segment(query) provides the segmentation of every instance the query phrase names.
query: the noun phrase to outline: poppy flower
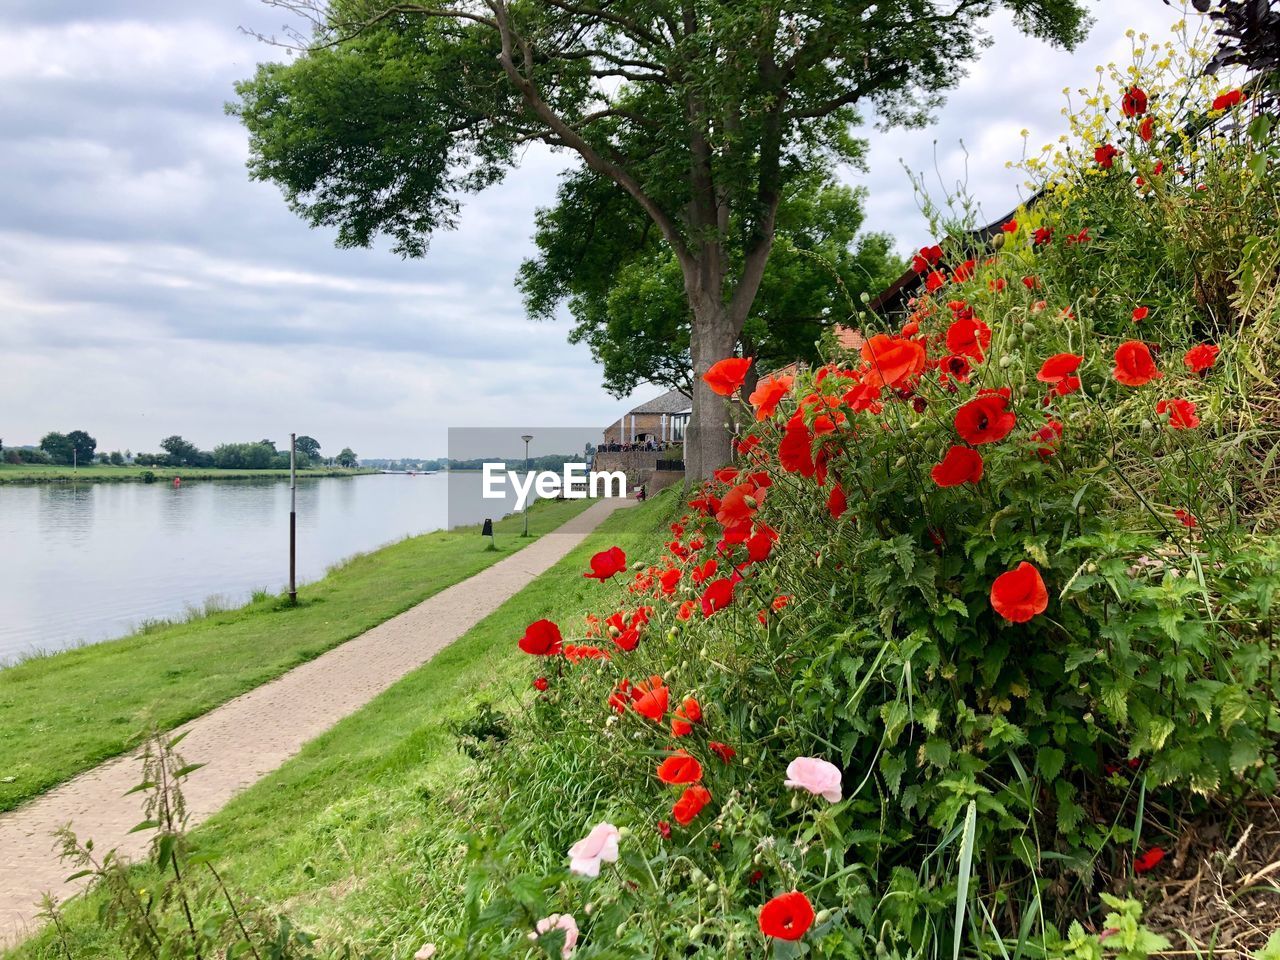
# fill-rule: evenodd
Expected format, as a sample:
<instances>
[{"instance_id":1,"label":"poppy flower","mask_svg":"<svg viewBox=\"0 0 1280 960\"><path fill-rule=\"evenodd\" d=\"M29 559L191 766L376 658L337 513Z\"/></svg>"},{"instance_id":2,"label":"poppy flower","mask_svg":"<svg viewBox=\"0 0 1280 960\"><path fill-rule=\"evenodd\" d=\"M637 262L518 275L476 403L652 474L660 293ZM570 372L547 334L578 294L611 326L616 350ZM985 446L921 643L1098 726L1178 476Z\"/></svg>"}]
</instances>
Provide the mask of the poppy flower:
<instances>
[{"instance_id":1,"label":"poppy flower","mask_svg":"<svg viewBox=\"0 0 1280 960\"><path fill-rule=\"evenodd\" d=\"M754 484L744 482L729 489L721 501L719 509L716 514L717 521L726 527L745 521L750 521L766 494L765 490L756 488Z\"/></svg>"},{"instance_id":2,"label":"poppy flower","mask_svg":"<svg viewBox=\"0 0 1280 960\"><path fill-rule=\"evenodd\" d=\"M637 684L632 692L633 700L632 706L635 712L654 722L661 722L667 711L669 700L669 689L664 685L661 676L652 676L649 681Z\"/></svg>"},{"instance_id":3,"label":"poppy flower","mask_svg":"<svg viewBox=\"0 0 1280 960\"><path fill-rule=\"evenodd\" d=\"M723 396L731 396L741 387L752 361L751 358L730 357L717 362L703 375L703 379L714 393Z\"/></svg>"},{"instance_id":4,"label":"poppy flower","mask_svg":"<svg viewBox=\"0 0 1280 960\"><path fill-rule=\"evenodd\" d=\"M793 376L781 376L771 375L759 383L758 387L749 395L749 401L756 409L756 421L762 421L773 416L779 403L787 394L791 390L794 380Z\"/></svg>"},{"instance_id":5,"label":"poppy flower","mask_svg":"<svg viewBox=\"0 0 1280 960\"><path fill-rule=\"evenodd\" d=\"M1058 441L1060 440L1064 429L1061 422L1051 419L1047 424L1033 435L1032 439L1042 445L1038 447L1037 452L1042 459L1047 459L1055 454Z\"/></svg>"},{"instance_id":6,"label":"poppy flower","mask_svg":"<svg viewBox=\"0 0 1280 960\"><path fill-rule=\"evenodd\" d=\"M693 785L685 789L681 796L675 803L672 808L673 819L682 826L686 826L694 820L711 799L710 791L701 785Z\"/></svg>"},{"instance_id":7,"label":"poppy flower","mask_svg":"<svg viewBox=\"0 0 1280 960\"><path fill-rule=\"evenodd\" d=\"M537 656L546 656L560 654L562 647L562 636L557 624L545 619L540 619L528 625L523 636L518 642L519 648L526 653Z\"/></svg>"},{"instance_id":8,"label":"poppy flower","mask_svg":"<svg viewBox=\"0 0 1280 960\"><path fill-rule=\"evenodd\" d=\"M703 594L701 600L701 605L704 617L709 617L714 613L728 606L733 599L735 580L727 578L722 578L712 583Z\"/></svg>"},{"instance_id":9,"label":"poppy flower","mask_svg":"<svg viewBox=\"0 0 1280 960\"><path fill-rule=\"evenodd\" d=\"M1174 509L1174 515L1184 527L1191 529L1198 526L1198 522L1194 515L1183 509Z\"/></svg>"},{"instance_id":10,"label":"poppy flower","mask_svg":"<svg viewBox=\"0 0 1280 960\"><path fill-rule=\"evenodd\" d=\"M1130 118L1142 116L1147 112L1149 103L1147 94L1140 88L1134 85L1123 96L1121 104L1123 115Z\"/></svg>"},{"instance_id":11,"label":"poppy flower","mask_svg":"<svg viewBox=\"0 0 1280 960\"><path fill-rule=\"evenodd\" d=\"M1220 349L1217 345L1201 344L1191 348L1184 354L1184 362L1188 369L1195 373L1201 373L1215 365Z\"/></svg>"},{"instance_id":12,"label":"poppy flower","mask_svg":"<svg viewBox=\"0 0 1280 960\"><path fill-rule=\"evenodd\" d=\"M601 582L611 578L618 573L626 569L626 554L621 548L614 546L608 550L597 553L590 560L591 571L582 575L586 578L596 579Z\"/></svg>"},{"instance_id":13,"label":"poppy flower","mask_svg":"<svg viewBox=\"0 0 1280 960\"><path fill-rule=\"evenodd\" d=\"M578 875L594 878L599 875L601 864L617 862L619 852L620 832L612 823L602 822L594 827L586 837L573 844L568 851L570 861L569 870Z\"/></svg>"},{"instance_id":14,"label":"poppy flower","mask_svg":"<svg viewBox=\"0 0 1280 960\"><path fill-rule=\"evenodd\" d=\"M803 790L816 796L821 796L829 802L836 803L842 799L842 773L838 767L826 760L812 757L797 757L789 763L786 772L787 777L783 785L792 789Z\"/></svg>"},{"instance_id":15,"label":"poppy flower","mask_svg":"<svg viewBox=\"0 0 1280 960\"><path fill-rule=\"evenodd\" d=\"M701 780L703 771L700 763L686 751L680 749L664 760L657 768L657 776L660 781L667 784L676 785L694 783Z\"/></svg>"},{"instance_id":16,"label":"poppy flower","mask_svg":"<svg viewBox=\"0 0 1280 960\"><path fill-rule=\"evenodd\" d=\"M946 336L947 347L952 354L964 356L977 361L981 361L991 340L991 330L985 323L975 318L964 318L953 322L948 329Z\"/></svg>"},{"instance_id":17,"label":"poppy flower","mask_svg":"<svg viewBox=\"0 0 1280 960\"><path fill-rule=\"evenodd\" d=\"M760 930L765 936L781 940L796 941L802 938L812 925L815 919L815 913L809 899L802 892L792 891L775 897L763 905L760 911L758 921Z\"/></svg>"},{"instance_id":18,"label":"poppy flower","mask_svg":"<svg viewBox=\"0 0 1280 960\"><path fill-rule=\"evenodd\" d=\"M736 754L736 750L730 746L720 742L712 741L708 743L708 749L723 761L729 763Z\"/></svg>"},{"instance_id":19,"label":"poppy flower","mask_svg":"<svg viewBox=\"0 0 1280 960\"><path fill-rule=\"evenodd\" d=\"M982 478L984 465L981 455L971 448L953 444L941 462L932 468L931 475L937 485L944 488L953 487L968 483L976 484Z\"/></svg>"},{"instance_id":20,"label":"poppy flower","mask_svg":"<svg viewBox=\"0 0 1280 960\"><path fill-rule=\"evenodd\" d=\"M778 538L777 532L770 527L761 524L753 535L746 540L745 545L748 552L749 562L758 563L767 559Z\"/></svg>"},{"instance_id":21,"label":"poppy flower","mask_svg":"<svg viewBox=\"0 0 1280 960\"><path fill-rule=\"evenodd\" d=\"M1052 227L1040 227L1035 230L1033 234L1033 246L1042 246L1051 242L1054 232Z\"/></svg>"},{"instance_id":22,"label":"poppy flower","mask_svg":"<svg viewBox=\"0 0 1280 960\"><path fill-rule=\"evenodd\" d=\"M1101 169L1108 170L1113 167L1115 158L1120 155L1120 151L1113 145L1108 143L1096 148L1094 154L1095 160Z\"/></svg>"},{"instance_id":23,"label":"poppy flower","mask_svg":"<svg viewBox=\"0 0 1280 960\"><path fill-rule=\"evenodd\" d=\"M923 346L913 340L877 334L864 343L860 354L870 367L864 378L864 383L872 387L898 387L919 374L925 367L925 351Z\"/></svg>"},{"instance_id":24,"label":"poppy flower","mask_svg":"<svg viewBox=\"0 0 1280 960\"><path fill-rule=\"evenodd\" d=\"M682 577L682 571L673 567L663 572L659 577L659 582L662 593L667 596L673 595Z\"/></svg>"},{"instance_id":25,"label":"poppy flower","mask_svg":"<svg viewBox=\"0 0 1280 960\"><path fill-rule=\"evenodd\" d=\"M1226 110L1240 105L1243 101L1243 91L1240 89L1235 89L1217 96L1212 103L1212 110Z\"/></svg>"},{"instance_id":26,"label":"poppy flower","mask_svg":"<svg viewBox=\"0 0 1280 960\"><path fill-rule=\"evenodd\" d=\"M946 284L946 276L941 270L933 270L927 274L925 283L926 289L929 293L934 293Z\"/></svg>"},{"instance_id":27,"label":"poppy flower","mask_svg":"<svg viewBox=\"0 0 1280 960\"><path fill-rule=\"evenodd\" d=\"M1134 858L1134 872L1140 874L1149 872L1162 862L1166 855L1164 849L1157 846L1150 849L1139 855Z\"/></svg>"},{"instance_id":28,"label":"poppy flower","mask_svg":"<svg viewBox=\"0 0 1280 960\"><path fill-rule=\"evenodd\" d=\"M1006 387L998 390L987 389L980 391L976 397L960 407L954 416L954 426L960 437L970 444L977 445L1001 441L1012 431L1017 421L1016 415L1008 409L1010 390Z\"/></svg>"},{"instance_id":29,"label":"poppy flower","mask_svg":"<svg viewBox=\"0 0 1280 960\"><path fill-rule=\"evenodd\" d=\"M788 421L778 449L779 462L786 471L809 477L813 476L815 469L812 453L812 436L802 417L798 415Z\"/></svg>"},{"instance_id":30,"label":"poppy flower","mask_svg":"<svg viewBox=\"0 0 1280 960\"><path fill-rule=\"evenodd\" d=\"M671 726L673 736L685 736L692 732L693 725L702 722L702 714L700 703L694 698L690 697L685 699L680 707L675 711Z\"/></svg>"},{"instance_id":31,"label":"poppy flower","mask_svg":"<svg viewBox=\"0 0 1280 960\"><path fill-rule=\"evenodd\" d=\"M1153 139L1154 133L1154 117L1148 116L1143 120L1138 129L1138 136L1145 142L1149 142ZM1157 170L1157 175L1163 171Z\"/></svg>"},{"instance_id":32,"label":"poppy flower","mask_svg":"<svg viewBox=\"0 0 1280 960\"><path fill-rule=\"evenodd\" d=\"M1156 406L1157 414L1168 415L1170 427L1178 430L1193 429L1199 426L1201 422L1196 413L1196 406L1194 402L1183 399L1160 400Z\"/></svg>"},{"instance_id":33,"label":"poppy flower","mask_svg":"<svg viewBox=\"0 0 1280 960\"><path fill-rule=\"evenodd\" d=\"M1012 219L1002 225L1002 230L1004 233L1011 234L1016 233L1018 229L1018 223L1016 219Z\"/></svg>"},{"instance_id":34,"label":"poppy flower","mask_svg":"<svg viewBox=\"0 0 1280 960\"><path fill-rule=\"evenodd\" d=\"M834 484L827 501L827 507L829 512L833 519L839 520L845 512L847 508L847 499L843 490L839 484Z\"/></svg>"},{"instance_id":35,"label":"poppy flower","mask_svg":"<svg viewBox=\"0 0 1280 960\"><path fill-rule=\"evenodd\" d=\"M533 682L533 687L540 692L548 690L549 684L547 678L543 677L538 677Z\"/></svg>"},{"instance_id":36,"label":"poppy flower","mask_svg":"<svg viewBox=\"0 0 1280 960\"><path fill-rule=\"evenodd\" d=\"M1036 376L1038 381L1056 386L1064 380L1069 378L1076 372L1083 360L1083 356L1067 353L1058 353L1045 360Z\"/></svg>"},{"instance_id":37,"label":"poppy flower","mask_svg":"<svg viewBox=\"0 0 1280 960\"><path fill-rule=\"evenodd\" d=\"M1149 308L1145 306L1139 306L1132 311L1132 318L1135 323L1141 322L1149 316L1150 312Z\"/></svg>"},{"instance_id":38,"label":"poppy flower","mask_svg":"<svg viewBox=\"0 0 1280 960\"><path fill-rule=\"evenodd\" d=\"M991 605L999 615L1012 622L1019 623L1027 622L1047 609L1048 601L1047 589L1038 570L1033 564L1023 561L1013 570L1000 575L992 584L990 595Z\"/></svg>"},{"instance_id":39,"label":"poppy flower","mask_svg":"<svg viewBox=\"0 0 1280 960\"><path fill-rule=\"evenodd\" d=\"M1139 387L1163 376L1155 365L1149 349L1145 343L1131 340L1123 343L1116 349L1113 375L1117 381L1125 386Z\"/></svg>"},{"instance_id":40,"label":"poppy flower","mask_svg":"<svg viewBox=\"0 0 1280 960\"><path fill-rule=\"evenodd\" d=\"M940 246L935 245L921 248L918 254L913 257L912 267L915 273L923 273L941 260L943 252Z\"/></svg>"},{"instance_id":41,"label":"poppy flower","mask_svg":"<svg viewBox=\"0 0 1280 960\"><path fill-rule=\"evenodd\" d=\"M688 621L691 617L694 611L698 608L699 602L696 600L687 600L682 602L676 616L679 621Z\"/></svg>"},{"instance_id":42,"label":"poppy flower","mask_svg":"<svg viewBox=\"0 0 1280 960\"><path fill-rule=\"evenodd\" d=\"M700 586L716 573L718 566L717 562L713 557L704 563L693 567L690 574L691 579L695 585Z\"/></svg>"}]
</instances>

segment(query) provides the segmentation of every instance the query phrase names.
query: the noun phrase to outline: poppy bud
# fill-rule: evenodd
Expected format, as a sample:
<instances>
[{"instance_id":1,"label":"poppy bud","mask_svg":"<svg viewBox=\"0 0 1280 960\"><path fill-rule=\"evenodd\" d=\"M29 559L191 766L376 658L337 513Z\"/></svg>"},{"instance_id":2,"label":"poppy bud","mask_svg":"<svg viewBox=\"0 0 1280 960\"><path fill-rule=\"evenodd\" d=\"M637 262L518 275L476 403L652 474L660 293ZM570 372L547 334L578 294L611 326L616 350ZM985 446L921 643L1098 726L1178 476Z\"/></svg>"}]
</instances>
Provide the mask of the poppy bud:
<instances>
[{"instance_id":1,"label":"poppy bud","mask_svg":"<svg viewBox=\"0 0 1280 960\"><path fill-rule=\"evenodd\" d=\"M700 939L704 929L704 923L699 923L692 928L689 933L689 939L691 942Z\"/></svg>"},{"instance_id":2,"label":"poppy bud","mask_svg":"<svg viewBox=\"0 0 1280 960\"><path fill-rule=\"evenodd\" d=\"M622 940L626 932L627 925L625 921L623 923L619 924L615 931L615 939Z\"/></svg>"},{"instance_id":3,"label":"poppy bud","mask_svg":"<svg viewBox=\"0 0 1280 960\"><path fill-rule=\"evenodd\" d=\"M790 808L793 810L797 810L800 804L800 800L799 795L793 793L791 799Z\"/></svg>"},{"instance_id":4,"label":"poppy bud","mask_svg":"<svg viewBox=\"0 0 1280 960\"><path fill-rule=\"evenodd\" d=\"M864 305L868 305L871 301L871 295L867 291L863 291L860 296L860 300Z\"/></svg>"},{"instance_id":5,"label":"poppy bud","mask_svg":"<svg viewBox=\"0 0 1280 960\"><path fill-rule=\"evenodd\" d=\"M901 456L896 460L894 465L895 469L901 469L906 466L907 462L907 458L905 456Z\"/></svg>"},{"instance_id":6,"label":"poppy bud","mask_svg":"<svg viewBox=\"0 0 1280 960\"><path fill-rule=\"evenodd\" d=\"M743 504L749 509L756 509L758 506L758 502L752 495L747 495L743 497Z\"/></svg>"},{"instance_id":7,"label":"poppy bud","mask_svg":"<svg viewBox=\"0 0 1280 960\"><path fill-rule=\"evenodd\" d=\"M1092 725L1095 723L1095 718L1091 711L1084 714L1083 717L1084 720L1087 724Z\"/></svg>"},{"instance_id":8,"label":"poppy bud","mask_svg":"<svg viewBox=\"0 0 1280 960\"><path fill-rule=\"evenodd\" d=\"M690 879L696 883L702 883L706 878L705 874L696 866L690 868Z\"/></svg>"},{"instance_id":9,"label":"poppy bud","mask_svg":"<svg viewBox=\"0 0 1280 960\"><path fill-rule=\"evenodd\" d=\"M1012 366L1014 361L1012 356L1007 355L1000 357L999 364L1000 369L1007 369Z\"/></svg>"},{"instance_id":10,"label":"poppy bud","mask_svg":"<svg viewBox=\"0 0 1280 960\"><path fill-rule=\"evenodd\" d=\"M594 909L594 904L591 902L587 902L583 907L583 912L589 916L593 913Z\"/></svg>"},{"instance_id":11,"label":"poppy bud","mask_svg":"<svg viewBox=\"0 0 1280 960\"><path fill-rule=\"evenodd\" d=\"M717 892L719 888L715 882L712 882L706 885L706 890L708 894L713 894Z\"/></svg>"},{"instance_id":12,"label":"poppy bud","mask_svg":"<svg viewBox=\"0 0 1280 960\"><path fill-rule=\"evenodd\" d=\"M632 566L633 571L641 571L645 569L645 565L643 561L636 561Z\"/></svg>"},{"instance_id":13,"label":"poppy bud","mask_svg":"<svg viewBox=\"0 0 1280 960\"><path fill-rule=\"evenodd\" d=\"M678 632L677 627L673 626L667 632L668 639L673 640L677 638Z\"/></svg>"},{"instance_id":14,"label":"poppy bud","mask_svg":"<svg viewBox=\"0 0 1280 960\"><path fill-rule=\"evenodd\" d=\"M815 920L816 924L821 924L825 923L831 919L832 913L831 909L824 909L817 913Z\"/></svg>"},{"instance_id":15,"label":"poppy bud","mask_svg":"<svg viewBox=\"0 0 1280 960\"><path fill-rule=\"evenodd\" d=\"M1002 248L1005 243L1005 234L1002 232L991 239L991 244L992 248L998 250Z\"/></svg>"},{"instance_id":16,"label":"poppy bud","mask_svg":"<svg viewBox=\"0 0 1280 960\"><path fill-rule=\"evenodd\" d=\"M1086 567L1086 572L1093 574L1097 572L1098 567L1095 562L1089 562Z\"/></svg>"},{"instance_id":17,"label":"poppy bud","mask_svg":"<svg viewBox=\"0 0 1280 960\"><path fill-rule=\"evenodd\" d=\"M1144 419L1140 424L1140 431L1145 433L1150 432L1154 429L1154 425L1152 421L1148 419Z\"/></svg>"}]
</instances>

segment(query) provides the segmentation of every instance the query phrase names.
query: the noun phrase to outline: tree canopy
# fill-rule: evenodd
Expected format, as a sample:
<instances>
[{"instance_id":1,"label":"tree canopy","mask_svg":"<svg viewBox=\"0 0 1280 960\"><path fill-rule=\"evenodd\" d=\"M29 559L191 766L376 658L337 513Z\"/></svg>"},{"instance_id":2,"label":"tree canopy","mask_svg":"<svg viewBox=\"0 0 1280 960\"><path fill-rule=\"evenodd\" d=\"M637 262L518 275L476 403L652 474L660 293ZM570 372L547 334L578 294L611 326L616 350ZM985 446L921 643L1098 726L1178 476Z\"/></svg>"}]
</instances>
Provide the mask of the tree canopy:
<instances>
[{"instance_id":1,"label":"tree canopy","mask_svg":"<svg viewBox=\"0 0 1280 960\"><path fill-rule=\"evenodd\" d=\"M314 225L335 227L340 245L368 245L385 234L403 256L422 256L433 231L455 225L461 195L495 183L516 162L524 145L539 142L577 154L584 171L616 185L643 212L674 258L692 319L690 335L695 390L687 458L693 476L705 476L730 457L723 403L700 383L699 374L733 350L761 287L777 230L780 206L794 181L822 174L857 155L855 106L871 106L885 123L922 123L982 48L984 16L1005 7L1022 30L1056 43L1073 44L1085 31L1084 0L782 0L772 4L722 0L465 0L444 4L379 0L268 0L312 19L303 54L287 63L262 64L231 107L250 130L251 175L279 183L292 208Z\"/></svg>"}]
</instances>

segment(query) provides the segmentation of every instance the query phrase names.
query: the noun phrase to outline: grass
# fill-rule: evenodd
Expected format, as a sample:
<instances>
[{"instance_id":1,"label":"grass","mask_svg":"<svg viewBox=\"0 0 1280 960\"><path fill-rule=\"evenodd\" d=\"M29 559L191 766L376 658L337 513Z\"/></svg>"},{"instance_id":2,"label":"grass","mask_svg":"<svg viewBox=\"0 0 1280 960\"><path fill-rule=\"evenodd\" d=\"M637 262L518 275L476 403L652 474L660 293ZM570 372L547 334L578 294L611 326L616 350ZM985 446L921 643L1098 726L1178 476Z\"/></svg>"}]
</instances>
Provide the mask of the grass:
<instances>
[{"instance_id":1,"label":"grass","mask_svg":"<svg viewBox=\"0 0 1280 960\"><path fill-rule=\"evenodd\" d=\"M300 587L298 607L291 607L283 596L263 595L239 609L221 610L216 604L187 622L155 624L127 637L27 660L0 671L0 810L8 810L70 777L136 745L149 723L170 729L317 656L494 563L581 512L590 500L538 502L530 512L530 541L519 538L523 517L516 515L496 523L496 552L474 526L426 534L353 558L335 567L321 580Z\"/></svg>"},{"instance_id":2,"label":"grass","mask_svg":"<svg viewBox=\"0 0 1280 960\"><path fill-rule=\"evenodd\" d=\"M85 482L142 481L145 474L150 473L156 481L171 482L172 478L179 477L184 481L219 479L276 479L289 476L289 469L269 469L255 470L181 467L156 467L93 465L74 468L70 466L17 464L0 463L0 484ZM298 469L299 477L332 477L379 473L376 469L362 468L319 467Z\"/></svg>"},{"instance_id":3,"label":"grass","mask_svg":"<svg viewBox=\"0 0 1280 960\"><path fill-rule=\"evenodd\" d=\"M527 695L532 666L513 643L530 621L545 616L574 625L601 586L581 576L591 553L617 543L630 553L659 541L672 497L666 494L610 517L579 547L430 661L306 746L295 758L236 798L193 834L200 851L211 855L235 888L262 898L326 941L350 938L367 956L409 958L432 933L420 927L425 903L433 897L460 897L458 842L445 798L471 762L458 749L454 725L473 717L484 702L509 710ZM98 926L99 896L94 894L68 906L69 941L77 958L120 958L112 933ZM33 960L61 956L48 931L7 956ZM138 884L149 885L148 868L138 869Z\"/></svg>"}]
</instances>

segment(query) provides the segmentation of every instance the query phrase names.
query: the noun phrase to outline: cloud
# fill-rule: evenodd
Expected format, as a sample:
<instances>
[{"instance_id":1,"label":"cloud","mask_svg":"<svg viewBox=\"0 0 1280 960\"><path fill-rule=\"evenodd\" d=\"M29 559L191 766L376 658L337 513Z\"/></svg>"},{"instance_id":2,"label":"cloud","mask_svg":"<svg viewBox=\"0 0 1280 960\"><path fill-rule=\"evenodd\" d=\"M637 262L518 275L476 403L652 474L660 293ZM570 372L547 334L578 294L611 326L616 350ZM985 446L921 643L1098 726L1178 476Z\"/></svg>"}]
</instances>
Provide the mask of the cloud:
<instances>
[{"instance_id":1,"label":"cloud","mask_svg":"<svg viewBox=\"0 0 1280 960\"><path fill-rule=\"evenodd\" d=\"M458 231L437 236L426 259L405 262L382 250L335 250L331 231L309 229L288 210L274 186L248 181L246 134L222 107L257 61L279 55L238 28L279 31L281 15L252 0L177 5L170 0L8 0L0 14L0 389L0 434L10 443L35 440L48 429L88 428L106 448L154 449L161 438L177 431L208 447L222 441L306 431L334 448L349 444L365 455L429 455L442 452L449 425L499 425L536 414L542 424L608 424L626 407L600 389L600 373L585 348L566 343L567 323L533 324L526 319L511 280L530 246L534 209L550 201L567 158L534 148L504 183L467 202ZM1163 28L1174 18L1160 3L1107 3L1098 7L1098 26L1080 52L1065 55L1018 34L1006 17L993 20L994 44L950 98L930 130L870 131L870 171L853 179L870 187L868 227L893 233L903 250L922 242L925 228L899 159L928 178L953 188L968 166L968 188L994 218L1014 205L1018 179L1003 164L1020 151L1024 126L1038 145L1058 132L1060 89L1092 79L1092 66L1125 49L1124 27Z\"/></svg>"}]
</instances>

